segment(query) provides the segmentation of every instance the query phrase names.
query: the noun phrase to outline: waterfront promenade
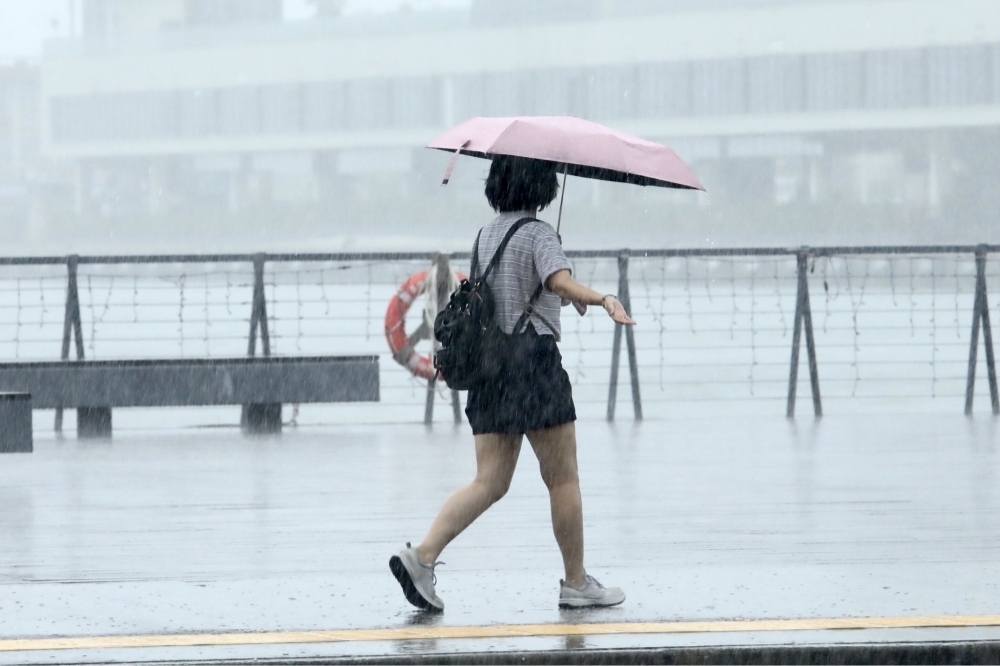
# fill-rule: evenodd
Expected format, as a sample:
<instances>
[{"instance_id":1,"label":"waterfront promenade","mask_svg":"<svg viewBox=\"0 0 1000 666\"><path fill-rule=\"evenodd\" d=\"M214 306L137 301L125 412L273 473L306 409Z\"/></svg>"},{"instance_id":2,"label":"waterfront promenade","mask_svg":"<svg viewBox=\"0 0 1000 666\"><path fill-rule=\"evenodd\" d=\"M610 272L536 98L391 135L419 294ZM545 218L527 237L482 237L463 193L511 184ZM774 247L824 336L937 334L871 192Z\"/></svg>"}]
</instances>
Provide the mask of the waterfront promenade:
<instances>
[{"instance_id":1,"label":"waterfront promenade","mask_svg":"<svg viewBox=\"0 0 1000 666\"><path fill-rule=\"evenodd\" d=\"M511 492L444 553L438 590L447 605L444 616L425 617L406 603L385 563L408 539L416 542L449 492L471 477L474 466L470 432L439 424L299 428L275 438L244 438L231 428L122 433L109 443L39 438L34 454L3 457L0 467L0 663L25 663L428 654L462 652L762 644L1000 639L1000 609L1000 494L997 483L997 422L991 417L891 414L788 421L777 417L579 423L588 569L606 583L623 587L629 596L622 608L579 613L556 608L560 561L549 526L547 498L529 447L525 446ZM956 629L922 628L919 617L955 618ZM126 636L146 636L133 647L122 647ZM574 629L573 625L609 624L618 628ZM871 628L836 631L844 621ZM770 620L817 621L767 626ZM216 639L186 639L191 634L214 634ZM87 641L53 644L52 637Z\"/></svg>"}]
</instances>

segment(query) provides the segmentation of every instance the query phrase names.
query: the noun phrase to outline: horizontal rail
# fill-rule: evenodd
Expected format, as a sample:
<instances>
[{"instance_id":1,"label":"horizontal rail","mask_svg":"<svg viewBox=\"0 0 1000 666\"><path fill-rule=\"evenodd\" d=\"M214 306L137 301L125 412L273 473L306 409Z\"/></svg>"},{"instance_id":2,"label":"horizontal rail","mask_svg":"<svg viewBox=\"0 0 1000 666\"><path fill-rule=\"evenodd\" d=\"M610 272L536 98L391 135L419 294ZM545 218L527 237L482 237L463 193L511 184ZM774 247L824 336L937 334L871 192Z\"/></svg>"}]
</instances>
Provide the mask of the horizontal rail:
<instances>
[{"instance_id":1,"label":"horizontal rail","mask_svg":"<svg viewBox=\"0 0 1000 666\"><path fill-rule=\"evenodd\" d=\"M880 255L965 254L984 250L989 253L1000 252L1000 245L988 244L984 245L919 245L787 247L686 248L587 250L566 250L568 258L616 258L623 255L636 258L667 257L715 257L796 256L803 253L816 257L848 255ZM430 261L440 253L426 251L422 252L345 252L323 253L154 254L146 255L82 255L77 257L78 264L234 263L251 262L257 257L269 262L374 261ZM19 257L0 257L0 265L61 265L67 262L68 256L23 256ZM463 251L443 254L454 260L468 259L471 253Z\"/></svg>"}]
</instances>

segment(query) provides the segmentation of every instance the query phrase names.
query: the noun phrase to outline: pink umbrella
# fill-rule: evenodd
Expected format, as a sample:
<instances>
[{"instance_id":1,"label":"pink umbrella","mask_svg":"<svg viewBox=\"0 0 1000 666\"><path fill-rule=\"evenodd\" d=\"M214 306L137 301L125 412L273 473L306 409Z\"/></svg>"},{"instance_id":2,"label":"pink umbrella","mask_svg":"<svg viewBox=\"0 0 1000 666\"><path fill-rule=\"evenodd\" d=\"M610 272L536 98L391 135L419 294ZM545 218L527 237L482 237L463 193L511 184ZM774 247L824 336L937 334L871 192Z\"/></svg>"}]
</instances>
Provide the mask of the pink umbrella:
<instances>
[{"instance_id":1,"label":"pink umbrella","mask_svg":"<svg viewBox=\"0 0 1000 666\"><path fill-rule=\"evenodd\" d=\"M448 167L442 184L447 184L458 155L463 154L484 158L500 155L518 156L550 161L558 164L557 170L563 174L563 195L566 175L648 186L700 190L706 190L688 167L669 147L649 141L577 117L477 117L462 123L430 143L426 147L456 153ZM560 200L560 224L562 204Z\"/></svg>"}]
</instances>

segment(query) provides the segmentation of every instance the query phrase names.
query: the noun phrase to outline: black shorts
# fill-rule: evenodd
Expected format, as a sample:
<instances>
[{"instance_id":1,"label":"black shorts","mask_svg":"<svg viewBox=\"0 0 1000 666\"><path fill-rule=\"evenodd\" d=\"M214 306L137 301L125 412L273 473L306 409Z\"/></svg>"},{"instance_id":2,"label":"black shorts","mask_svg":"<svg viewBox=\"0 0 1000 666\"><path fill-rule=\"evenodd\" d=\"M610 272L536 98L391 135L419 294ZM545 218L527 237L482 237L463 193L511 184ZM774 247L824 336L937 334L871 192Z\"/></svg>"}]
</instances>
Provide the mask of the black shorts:
<instances>
[{"instance_id":1,"label":"black shorts","mask_svg":"<svg viewBox=\"0 0 1000 666\"><path fill-rule=\"evenodd\" d=\"M561 363L561 354L552 335L539 335L530 324L525 333L510 337L506 368L499 381L468 390L466 413L475 434L495 433L506 434L523 434L529 431L552 427L575 421L576 415L569 378Z\"/></svg>"}]
</instances>

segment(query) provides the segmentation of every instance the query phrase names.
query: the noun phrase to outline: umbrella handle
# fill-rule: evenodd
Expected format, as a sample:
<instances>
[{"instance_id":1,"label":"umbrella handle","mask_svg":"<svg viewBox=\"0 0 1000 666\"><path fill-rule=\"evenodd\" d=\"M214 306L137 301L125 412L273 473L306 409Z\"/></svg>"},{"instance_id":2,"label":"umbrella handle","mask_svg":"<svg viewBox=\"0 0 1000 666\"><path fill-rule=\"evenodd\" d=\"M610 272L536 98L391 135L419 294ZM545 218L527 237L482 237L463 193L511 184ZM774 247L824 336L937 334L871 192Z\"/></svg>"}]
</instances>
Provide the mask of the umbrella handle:
<instances>
[{"instance_id":1,"label":"umbrella handle","mask_svg":"<svg viewBox=\"0 0 1000 666\"><path fill-rule=\"evenodd\" d=\"M564 164L564 169L562 186L560 196L560 202L558 214L557 227L557 236L561 228L561 219L563 207L563 203L565 194L566 182L568 169Z\"/></svg>"},{"instance_id":2,"label":"umbrella handle","mask_svg":"<svg viewBox=\"0 0 1000 666\"><path fill-rule=\"evenodd\" d=\"M449 182L451 175L461 151L470 145L471 140L467 140L455 151L453 156L449 162L446 169L443 180L441 184L442 186L446 186Z\"/></svg>"}]
</instances>

